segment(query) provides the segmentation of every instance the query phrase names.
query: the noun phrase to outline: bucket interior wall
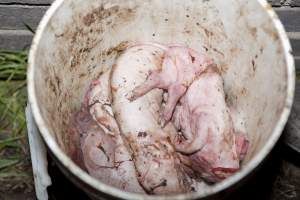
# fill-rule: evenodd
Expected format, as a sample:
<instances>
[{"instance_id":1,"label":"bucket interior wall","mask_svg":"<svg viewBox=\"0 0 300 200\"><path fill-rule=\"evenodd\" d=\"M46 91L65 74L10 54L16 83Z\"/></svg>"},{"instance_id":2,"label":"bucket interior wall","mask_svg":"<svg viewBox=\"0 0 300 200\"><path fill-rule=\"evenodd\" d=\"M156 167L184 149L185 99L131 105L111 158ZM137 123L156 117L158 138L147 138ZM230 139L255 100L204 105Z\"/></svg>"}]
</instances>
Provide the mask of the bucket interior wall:
<instances>
[{"instance_id":1,"label":"bucket interior wall","mask_svg":"<svg viewBox=\"0 0 300 200\"><path fill-rule=\"evenodd\" d=\"M270 137L283 109L286 96L286 82L287 76L286 65L282 45L277 32L271 19L266 13L264 9L270 9L261 7L258 2L245 0L184 0L150 0L88 0L65 0L48 23L39 42L36 56L34 60L34 72L36 93L39 107L47 127L61 147L65 152L68 141L66 135L71 114L79 109L84 94L90 82L112 66L121 46L127 42L134 41L155 41L165 43L180 43L206 53L215 60L222 72L228 104L235 107L240 112L244 119L250 140L250 149L243 165L247 164L261 149Z\"/></svg>"}]
</instances>

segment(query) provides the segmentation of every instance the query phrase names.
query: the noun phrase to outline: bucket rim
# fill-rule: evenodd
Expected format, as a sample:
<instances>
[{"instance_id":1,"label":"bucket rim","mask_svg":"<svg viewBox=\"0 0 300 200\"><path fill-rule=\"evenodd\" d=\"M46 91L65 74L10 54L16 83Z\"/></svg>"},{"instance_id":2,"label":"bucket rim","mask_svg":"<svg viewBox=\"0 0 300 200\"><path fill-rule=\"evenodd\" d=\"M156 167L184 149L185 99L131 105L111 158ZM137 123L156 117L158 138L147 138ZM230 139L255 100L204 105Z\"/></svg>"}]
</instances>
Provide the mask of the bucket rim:
<instances>
[{"instance_id":1,"label":"bucket rim","mask_svg":"<svg viewBox=\"0 0 300 200\"><path fill-rule=\"evenodd\" d=\"M145 195L126 192L111 186L107 185L92 177L75 164L63 151L59 146L47 128L46 124L41 114L37 99L35 85L34 86L35 75L34 71L37 66L35 62L38 46L42 38L43 33L52 17L61 6L65 0L55 0L42 19L38 27L31 46L29 54L27 77L28 85L27 89L29 102L31 106L34 119L38 127L40 133L47 146L54 155L56 156L60 163L74 175L89 186L97 190L117 198L126 199L151 199L160 200L164 199L173 200L194 199L206 197L216 194L234 185L247 176L262 162L274 147L281 135L284 127L287 121L292 107L295 88L295 65L292 53L291 45L286 32L280 20L272 8L267 2L266 0L256 0L259 4L268 14L279 35L280 40L284 53L286 64L287 79L286 92L284 107L270 138L258 153L238 172L232 176L210 188L204 191L192 193L175 195L161 196L160 195L154 196Z\"/></svg>"}]
</instances>

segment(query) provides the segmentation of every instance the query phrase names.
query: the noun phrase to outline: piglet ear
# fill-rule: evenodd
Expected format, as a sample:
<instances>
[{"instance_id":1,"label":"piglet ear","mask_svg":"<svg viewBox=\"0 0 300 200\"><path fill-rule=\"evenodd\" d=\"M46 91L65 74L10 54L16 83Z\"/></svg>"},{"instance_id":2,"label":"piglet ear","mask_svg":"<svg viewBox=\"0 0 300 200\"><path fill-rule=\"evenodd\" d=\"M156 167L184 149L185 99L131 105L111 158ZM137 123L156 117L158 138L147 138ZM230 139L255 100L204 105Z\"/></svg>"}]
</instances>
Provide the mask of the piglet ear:
<instances>
[{"instance_id":1,"label":"piglet ear","mask_svg":"<svg viewBox=\"0 0 300 200\"><path fill-rule=\"evenodd\" d=\"M237 132L235 135L236 138L235 141L237 153L238 155L240 160L243 160L248 150L249 145L249 141L246 135L245 134L241 132Z\"/></svg>"}]
</instances>

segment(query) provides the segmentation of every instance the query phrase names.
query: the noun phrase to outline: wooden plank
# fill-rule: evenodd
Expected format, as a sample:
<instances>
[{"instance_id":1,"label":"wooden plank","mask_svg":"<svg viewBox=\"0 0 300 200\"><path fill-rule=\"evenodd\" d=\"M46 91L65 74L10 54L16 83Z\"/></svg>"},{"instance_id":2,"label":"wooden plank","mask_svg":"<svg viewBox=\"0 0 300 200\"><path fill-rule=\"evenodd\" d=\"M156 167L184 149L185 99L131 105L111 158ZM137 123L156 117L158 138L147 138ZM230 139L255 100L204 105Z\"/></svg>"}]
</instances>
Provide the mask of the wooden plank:
<instances>
[{"instance_id":1,"label":"wooden plank","mask_svg":"<svg viewBox=\"0 0 300 200\"><path fill-rule=\"evenodd\" d=\"M296 56L300 56L300 32L288 32L288 37L290 38L291 46L292 44L293 55Z\"/></svg>"},{"instance_id":2,"label":"wooden plank","mask_svg":"<svg viewBox=\"0 0 300 200\"><path fill-rule=\"evenodd\" d=\"M286 31L291 32L300 32L300 8L296 7L298 8L275 8L275 10L286 29Z\"/></svg>"},{"instance_id":3,"label":"wooden plank","mask_svg":"<svg viewBox=\"0 0 300 200\"><path fill-rule=\"evenodd\" d=\"M283 140L284 140L286 144L288 144L291 148L300 153L300 81L296 81L295 95L294 102L290 116L285 128L285 133L283 136Z\"/></svg>"},{"instance_id":4,"label":"wooden plank","mask_svg":"<svg viewBox=\"0 0 300 200\"><path fill-rule=\"evenodd\" d=\"M13 5L0 5L0 25L1 29L24 29L25 27L23 23L24 22L32 26L34 29L49 6L35 6ZM275 10L278 14L284 25L287 31L300 32L300 8L276 8Z\"/></svg>"},{"instance_id":5,"label":"wooden plank","mask_svg":"<svg viewBox=\"0 0 300 200\"><path fill-rule=\"evenodd\" d=\"M54 0L1 0L0 3L1 4L25 4L40 5L48 5L46 4L50 5Z\"/></svg>"},{"instance_id":6,"label":"wooden plank","mask_svg":"<svg viewBox=\"0 0 300 200\"><path fill-rule=\"evenodd\" d=\"M293 2L291 6L295 6L300 7L300 0L293 0Z\"/></svg>"},{"instance_id":7,"label":"wooden plank","mask_svg":"<svg viewBox=\"0 0 300 200\"><path fill-rule=\"evenodd\" d=\"M29 49L32 39L33 35L30 31L24 30L0 30L0 49L19 50L25 49Z\"/></svg>"},{"instance_id":8,"label":"wooden plank","mask_svg":"<svg viewBox=\"0 0 300 200\"><path fill-rule=\"evenodd\" d=\"M21 29L26 30L26 26L23 24L28 24L31 28L35 29L37 26L40 20L46 11L48 7L49 6L33 6L13 5L15 6L0 5L0 25L1 29L8 30L16 30Z\"/></svg>"},{"instance_id":9,"label":"wooden plank","mask_svg":"<svg viewBox=\"0 0 300 200\"><path fill-rule=\"evenodd\" d=\"M296 56L295 59L295 66L296 70L300 72L300 57L298 56Z\"/></svg>"},{"instance_id":10,"label":"wooden plank","mask_svg":"<svg viewBox=\"0 0 300 200\"><path fill-rule=\"evenodd\" d=\"M300 39L292 39L290 40L292 47L294 57L295 56L300 56Z\"/></svg>"},{"instance_id":11,"label":"wooden plank","mask_svg":"<svg viewBox=\"0 0 300 200\"><path fill-rule=\"evenodd\" d=\"M299 7L300 5L300 0L287 0L285 1L290 1L290 4L288 4L292 7Z\"/></svg>"},{"instance_id":12,"label":"wooden plank","mask_svg":"<svg viewBox=\"0 0 300 200\"><path fill-rule=\"evenodd\" d=\"M296 7L300 6L300 0L268 0L268 1L271 5L276 7L285 6L295 7L298 6Z\"/></svg>"},{"instance_id":13,"label":"wooden plank","mask_svg":"<svg viewBox=\"0 0 300 200\"><path fill-rule=\"evenodd\" d=\"M269 3L273 6L281 6L281 0L268 0Z\"/></svg>"}]
</instances>

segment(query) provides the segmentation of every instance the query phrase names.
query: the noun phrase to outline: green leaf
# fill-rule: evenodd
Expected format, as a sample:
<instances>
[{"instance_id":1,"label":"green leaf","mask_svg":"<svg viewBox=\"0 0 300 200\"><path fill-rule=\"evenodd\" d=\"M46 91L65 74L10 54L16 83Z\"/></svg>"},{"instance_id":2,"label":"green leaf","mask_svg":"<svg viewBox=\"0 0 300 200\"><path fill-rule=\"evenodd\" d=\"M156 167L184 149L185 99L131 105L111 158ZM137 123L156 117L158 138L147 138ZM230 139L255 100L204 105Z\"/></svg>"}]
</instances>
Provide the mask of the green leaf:
<instances>
[{"instance_id":1,"label":"green leaf","mask_svg":"<svg viewBox=\"0 0 300 200\"><path fill-rule=\"evenodd\" d=\"M0 169L6 168L14 165L18 163L20 161L17 159L0 159Z\"/></svg>"},{"instance_id":2,"label":"green leaf","mask_svg":"<svg viewBox=\"0 0 300 200\"><path fill-rule=\"evenodd\" d=\"M9 173L5 172L1 172L0 174L0 178L4 178L15 177L27 177L29 176L25 173L22 173L8 172Z\"/></svg>"},{"instance_id":3,"label":"green leaf","mask_svg":"<svg viewBox=\"0 0 300 200\"><path fill-rule=\"evenodd\" d=\"M8 139L2 140L0 140L0 149L4 148L5 147L20 147L20 145L16 143L17 141L25 137L23 136L19 136L17 137L13 137Z\"/></svg>"}]
</instances>

